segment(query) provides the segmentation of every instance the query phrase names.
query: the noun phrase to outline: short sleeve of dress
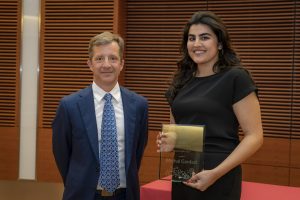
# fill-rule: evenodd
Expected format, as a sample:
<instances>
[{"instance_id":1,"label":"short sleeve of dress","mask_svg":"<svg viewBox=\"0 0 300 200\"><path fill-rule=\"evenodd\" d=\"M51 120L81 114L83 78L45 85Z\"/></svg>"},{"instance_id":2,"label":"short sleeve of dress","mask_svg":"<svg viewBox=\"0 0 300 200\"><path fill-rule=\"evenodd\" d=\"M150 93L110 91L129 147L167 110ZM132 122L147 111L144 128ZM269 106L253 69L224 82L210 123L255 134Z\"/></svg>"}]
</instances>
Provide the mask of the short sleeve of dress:
<instances>
[{"instance_id":1,"label":"short sleeve of dress","mask_svg":"<svg viewBox=\"0 0 300 200\"><path fill-rule=\"evenodd\" d=\"M233 100L233 104L239 101L254 91L256 94L257 96L257 91L258 91L252 78L251 79L251 75L244 69L242 68L238 68L233 71L235 71L234 90Z\"/></svg>"}]
</instances>

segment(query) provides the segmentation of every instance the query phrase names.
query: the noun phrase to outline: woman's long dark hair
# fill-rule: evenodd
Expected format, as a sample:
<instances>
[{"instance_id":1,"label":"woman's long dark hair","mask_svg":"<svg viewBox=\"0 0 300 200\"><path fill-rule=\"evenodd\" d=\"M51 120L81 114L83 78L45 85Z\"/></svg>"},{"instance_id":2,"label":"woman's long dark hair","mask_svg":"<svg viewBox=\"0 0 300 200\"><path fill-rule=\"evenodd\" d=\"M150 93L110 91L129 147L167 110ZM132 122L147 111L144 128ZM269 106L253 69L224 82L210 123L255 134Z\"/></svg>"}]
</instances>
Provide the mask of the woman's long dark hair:
<instances>
[{"instance_id":1,"label":"woman's long dark hair","mask_svg":"<svg viewBox=\"0 0 300 200\"><path fill-rule=\"evenodd\" d=\"M184 28L182 41L181 45L180 50L182 57L177 63L177 70L174 75L173 80L166 94L169 103L172 103L179 91L187 82L191 80L195 73L197 69L197 64L189 57L187 46L189 30L192 25L203 24L208 25L217 37L218 43L222 48L219 52L218 61L214 64L213 69L215 73L227 70L233 67L241 66L240 59L232 48L230 40L229 35L224 24L220 18L213 13L209 11L200 11L195 13L187 23Z\"/></svg>"}]
</instances>

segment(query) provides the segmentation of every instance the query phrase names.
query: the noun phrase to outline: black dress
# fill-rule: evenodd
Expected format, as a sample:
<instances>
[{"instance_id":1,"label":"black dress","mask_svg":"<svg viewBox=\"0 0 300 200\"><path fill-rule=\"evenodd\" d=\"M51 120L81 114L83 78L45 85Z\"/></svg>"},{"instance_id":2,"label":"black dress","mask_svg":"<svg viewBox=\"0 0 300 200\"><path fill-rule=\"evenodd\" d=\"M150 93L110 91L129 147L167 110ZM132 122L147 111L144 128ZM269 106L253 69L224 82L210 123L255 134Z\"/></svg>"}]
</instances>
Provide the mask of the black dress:
<instances>
[{"instance_id":1,"label":"black dress","mask_svg":"<svg viewBox=\"0 0 300 200\"><path fill-rule=\"evenodd\" d=\"M249 74L243 68L234 68L210 76L204 77L195 77L181 89L171 104L172 113L177 124L205 125L204 165L204 169L213 169L223 161L236 147L239 143L239 139L238 132L239 124L233 110L233 104L244 98L252 92L257 90L255 85ZM236 200L240 199L241 191L241 167L238 166L219 179L204 192L188 187L181 183L172 182L172 200Z\"/></svg>"}]
</instances>

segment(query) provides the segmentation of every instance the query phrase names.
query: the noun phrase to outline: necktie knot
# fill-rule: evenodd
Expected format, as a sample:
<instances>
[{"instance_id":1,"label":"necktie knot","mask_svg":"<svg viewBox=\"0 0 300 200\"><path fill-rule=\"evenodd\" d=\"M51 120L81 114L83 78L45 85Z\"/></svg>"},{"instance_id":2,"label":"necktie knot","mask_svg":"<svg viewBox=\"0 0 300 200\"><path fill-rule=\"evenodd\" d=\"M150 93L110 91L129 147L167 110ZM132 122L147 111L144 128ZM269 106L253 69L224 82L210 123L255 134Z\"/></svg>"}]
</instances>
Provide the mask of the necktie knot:
<instances>
[{"instance_id":1,"label":"necktie knot","mask_svg":"<svg viewBox=\"0 0 300 200\"><path fill-rule=\"evenodd\" d=\"M110 102L112 98L112 95L110 93L106 93L104 97L105 101Z\"/></svg>"}]
</instances>

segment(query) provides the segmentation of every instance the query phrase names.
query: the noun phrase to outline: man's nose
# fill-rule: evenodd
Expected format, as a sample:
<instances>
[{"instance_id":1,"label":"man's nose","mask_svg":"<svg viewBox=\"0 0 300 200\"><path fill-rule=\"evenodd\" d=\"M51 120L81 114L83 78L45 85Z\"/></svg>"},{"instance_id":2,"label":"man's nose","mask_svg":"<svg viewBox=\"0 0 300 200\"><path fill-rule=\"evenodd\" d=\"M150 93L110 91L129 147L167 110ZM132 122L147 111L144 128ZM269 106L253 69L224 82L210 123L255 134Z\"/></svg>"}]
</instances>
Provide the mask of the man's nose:
<instances>
[{"instance_id":1,"label":"man's nose","mask_svg":"<svg viewBox=\"0 0 300 200\"><path fill-rule=\"evenodd\" d=\"M108 57L105 57L103 61L103 65L106 66L110 66L110 61Z\"/></svg>"}]
</instances>

